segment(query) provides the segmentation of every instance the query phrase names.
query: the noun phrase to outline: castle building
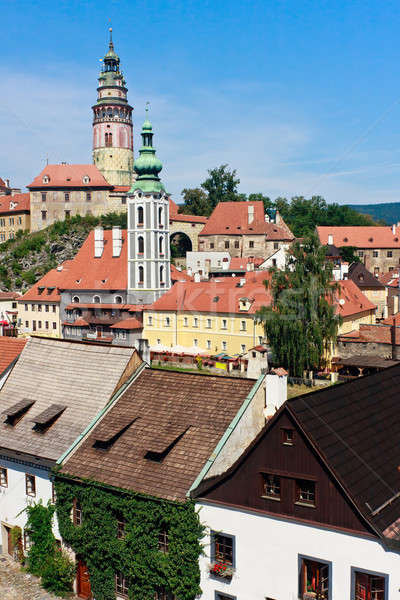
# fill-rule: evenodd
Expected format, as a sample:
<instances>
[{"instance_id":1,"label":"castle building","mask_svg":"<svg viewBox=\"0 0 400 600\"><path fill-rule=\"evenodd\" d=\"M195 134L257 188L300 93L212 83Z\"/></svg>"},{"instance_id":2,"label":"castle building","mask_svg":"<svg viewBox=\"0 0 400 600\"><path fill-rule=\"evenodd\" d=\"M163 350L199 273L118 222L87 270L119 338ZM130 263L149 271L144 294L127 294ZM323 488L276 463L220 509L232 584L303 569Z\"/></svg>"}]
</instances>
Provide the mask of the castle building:
<instances>
[{"instance_id":1,"label":"castle building","mask_svg":"<svg viewBox=\"0 0 400 600\"><path fill-rule=\"evenodd\" d=\"M126 84L123 74L120 70L120 59L114 50L111 27L110 34L109 50L103 60L103 67L99 77L98 98L96 104L92 107L93 111L93 162L101 172L109 183L115 186L130 186L132 182L133 156L133 143L132 106L128 105Z\"/></svg>"},{"instance_id":2,"label":"castle building","mask_svg":"<svg viewBox=\"0 0 400 600\"><path fill-rule=\"evenodd\" d=\"M153 146L153 134L151 122L146 118L142 128L142 136L143 144L139 152L139 156L133 165L137 177L128 194L128 290L129 302L144 304L150 304L171 288L170 263L169 227L169 197L159 177L159 173L162 168L162 164L156 156Z\"/></svg>"}]
</instances>

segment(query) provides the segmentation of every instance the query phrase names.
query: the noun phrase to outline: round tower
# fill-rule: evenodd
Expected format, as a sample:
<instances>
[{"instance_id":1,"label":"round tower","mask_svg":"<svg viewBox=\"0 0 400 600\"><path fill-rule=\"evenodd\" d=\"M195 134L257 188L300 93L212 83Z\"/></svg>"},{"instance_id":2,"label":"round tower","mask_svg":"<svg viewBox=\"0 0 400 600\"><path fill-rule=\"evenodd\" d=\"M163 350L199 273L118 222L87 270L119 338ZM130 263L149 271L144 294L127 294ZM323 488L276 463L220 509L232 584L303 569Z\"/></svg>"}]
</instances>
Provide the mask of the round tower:
<instances>
[{"instance_id":1,"label":"round tower","mask_svg":"<svg viewBox=\"0 0 400 600\"><path fill-rule=\"evenodd\" d=\"M146 118L141 133L143 144L139 151L139 155L134 164L134 169L137 177L128 194L128 299L130 303L151 304L171 287L170 263L169 228L169 197L159 177L159 173L162 169L162 164L156 156L156 152L153 146L153 134L151 122Z\"/></svg>"},{"instance_id":2,"label":"round tower","mask_svg":"<svg viewBox=\"0 0 400 600\"><path fill-rule=\"evenodd\" d=\"M108 183L119 186L128 186L132 185L133 165L133 142L132 107L128 104L127 95L127 89L123 75L120 69L120 60L114 49L112 37L112 31L110 27L110 35L109 50L103 60L103 66L99 76L98 96L97 103L92 107L93 111L93 162L103 174Z\"/></svg>"}]
</instances>

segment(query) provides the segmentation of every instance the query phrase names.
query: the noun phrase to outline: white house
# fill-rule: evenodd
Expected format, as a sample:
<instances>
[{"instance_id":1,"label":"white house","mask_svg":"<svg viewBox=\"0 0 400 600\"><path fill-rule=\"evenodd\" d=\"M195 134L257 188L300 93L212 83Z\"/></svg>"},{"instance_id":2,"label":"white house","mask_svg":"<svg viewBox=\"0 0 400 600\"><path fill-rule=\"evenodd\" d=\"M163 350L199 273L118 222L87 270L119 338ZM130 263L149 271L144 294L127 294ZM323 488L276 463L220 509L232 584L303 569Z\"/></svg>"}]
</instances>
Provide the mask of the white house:
<instances>
[{"instance_id":1,"label":"white house","mask_svg":"<svg viewBox=\"0 0 400 600\"><path fill-rule=\"evenodd\" d=\"M292 600L296 599L353 600L391 600L399 597L400 581L400 503L399 480L400 451L398 443L400 431L400 410L398 400L398 386L400 367L396 365L376 374L287 401L270 420L234 465L223 473L208 473L192 492L207 532L204 540L205 556L201 558L201 583L203 600Z\"/></svg>"},{"instance_id":2,"label":"white house","mask_svg":"<svg viewBox=\"0 0 400 600\"><path fill-rule=\"evenodd\" d=\"M217 251L197 251L199 252L192 251L186 252L186 268L189 275L194 275L197 273L202 277L208 278L209 273L211 269L221 269L228 270L231 259L229 252Z\"/></svg>"},{"instance_id":3,"label":"white house","mask_svg":"<svg viewBox=\"0 0 400 600\"><path fill-rule=\"evenodd\" d=\"M117 397L119 391L141 366L141 360L133 348L111 347L45 338L31 337L25 347L0 392L0 412L2 416L0 426L0 502L1 548L3 553L13 553L10 531L15 525L24 529L27 517L24 510L29 503L41 500L45 503L54 499L51 471L57 460L85 430L100 411ZM25 549L29 547L29 538L24 531ZM57 523L53 531L58 538Z\"/></svg>"}]
</instances>

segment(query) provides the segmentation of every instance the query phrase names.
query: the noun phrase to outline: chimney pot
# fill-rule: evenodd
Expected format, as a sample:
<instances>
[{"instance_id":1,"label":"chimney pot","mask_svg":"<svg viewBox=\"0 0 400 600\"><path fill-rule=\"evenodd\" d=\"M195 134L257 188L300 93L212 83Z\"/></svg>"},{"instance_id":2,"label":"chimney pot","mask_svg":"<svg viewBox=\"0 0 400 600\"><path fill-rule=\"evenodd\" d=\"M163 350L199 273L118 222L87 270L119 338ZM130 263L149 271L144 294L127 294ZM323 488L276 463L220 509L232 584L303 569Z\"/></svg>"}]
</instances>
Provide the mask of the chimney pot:
<instances>
[{"instance_id":1,"label":"chimney pot","mask_svg":"<svg viewBox=\"0 0 400 600\"><path fill-rule=\"evenodd\" d=\"M392 226L392 234L395 235L396 233L396 226L394 223Z\"/></svg>"}]
</instances>

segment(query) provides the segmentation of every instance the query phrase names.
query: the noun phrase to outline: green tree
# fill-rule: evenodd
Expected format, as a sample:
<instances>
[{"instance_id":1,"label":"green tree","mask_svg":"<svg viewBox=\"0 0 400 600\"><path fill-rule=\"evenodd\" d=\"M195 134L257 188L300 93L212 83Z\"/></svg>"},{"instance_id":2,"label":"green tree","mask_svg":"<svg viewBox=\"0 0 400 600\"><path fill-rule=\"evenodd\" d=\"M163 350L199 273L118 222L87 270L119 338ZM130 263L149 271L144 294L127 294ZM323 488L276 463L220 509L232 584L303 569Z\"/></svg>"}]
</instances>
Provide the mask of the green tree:
<instances>
[{"instance_id":1,"label":"green tree","mask_svg":"<svg viewBox=\"0 0 400 600\"><path fill-rule=\"evenodd\" d=\"M196 215L207 215L211 214L211 210L209 201L208 196L202 189L198 188L186 188L182 190L181 194L184 201L184 204L180 206L179 213L189 214Z\"/></svg>"},{"instance_id":2,"label":"green tree","mask_svg":"<svg viewBox=\"0 0 400 600\"><path fill-rule=\"evenodd\" d=\"M284 367L294 376L302 376L305 370L314 370L322 365L331 345L335 342L340 321L335 314L334 297L338 286L332 282L332 267L326 259L325 250L320 244L316 236L312 235L305 240L303 246L296 242L292 247L291 253L285 270L270 269L271 278L264 283L270 289L272 296L272 306L262 307L256 314L257 321L264 325L265 334L271 347L276 363Z\"/></svg>"},{"instance_id":3,"label":"green tree","mask_svg":"<svg viewBox=\"0 0 400 600\"><path fill-rule=\"evenodd\" d=\"M230 170L227 164L224 164L219 167L208 170L209 177L201 184L202 189L208 193L208 198L211 208L214 209L219 202L236 201L242 199L237 190L237 188L240 182L240 179L236 177L236 170Z\"/></svg>"}]
</instances>

